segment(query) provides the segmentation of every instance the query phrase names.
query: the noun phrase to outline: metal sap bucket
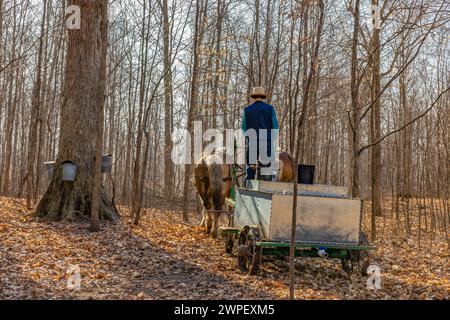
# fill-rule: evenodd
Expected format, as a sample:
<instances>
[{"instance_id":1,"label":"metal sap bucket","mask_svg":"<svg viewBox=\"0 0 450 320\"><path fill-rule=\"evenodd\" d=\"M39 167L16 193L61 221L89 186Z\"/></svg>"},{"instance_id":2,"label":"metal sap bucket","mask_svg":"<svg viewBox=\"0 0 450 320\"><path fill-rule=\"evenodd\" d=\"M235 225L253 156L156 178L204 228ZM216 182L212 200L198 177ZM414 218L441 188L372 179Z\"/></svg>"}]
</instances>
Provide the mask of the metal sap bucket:
<instances>
[{"instance_id":1,"label":"metal sap bucket","mask_svg":"<svg viewBox=\"0 0 450 320\"><path fill-rule=\"evenodd\" d=\"M71 182L75 181L76 174L77 170L77 166L71 161L64 161L62 164L63 175L62 180L64 181Z\"/></svg>"},{"instance_id":2,"label":"metal sap bucket","mask_svg":"<svg viewBox=\"0 0 450 320\"><path fill-rule=\"evenodd\" d=\"M106 154L102 156L101 172L103 173L107 173L111 172L112 164L112 155L110 154Z\"/></svg>"},{"instance_id":3,"label":"metal sap bucket","mask_svg":"<svg viewBox=\"0 0 450 320\"><path fill-rule=\"evenodd\" d=\"M53 175L55 165L55 161L47 161L49 162L44 162L45 167L46 167L48 178L51 179Z\"/></svg>"}]
</instances>

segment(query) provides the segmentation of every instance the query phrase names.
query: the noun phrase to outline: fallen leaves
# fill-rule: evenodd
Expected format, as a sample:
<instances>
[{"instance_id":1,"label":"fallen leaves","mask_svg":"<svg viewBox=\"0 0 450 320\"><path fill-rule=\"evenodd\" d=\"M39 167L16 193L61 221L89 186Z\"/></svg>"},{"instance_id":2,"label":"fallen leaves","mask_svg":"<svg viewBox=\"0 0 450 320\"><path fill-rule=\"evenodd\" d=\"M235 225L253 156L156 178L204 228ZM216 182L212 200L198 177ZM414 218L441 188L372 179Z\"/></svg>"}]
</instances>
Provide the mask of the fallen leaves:
<instances>
[{"instance_id":1,"label":"fallen leaves","mask_svg":"<svg viewBox=\"0 0 450 320\"><path fill-rule=\"evenodd\" d=\"M286 299L288 295L288 264L286 258L265 257L260 276L249 276L238 271L235 255L226 255L222 241L209 238L202 228L183 224L178 213L161 208L148 209L143 213L140 227L127 224L125 217L121 223L102 223L102 232L93 234L87 231L88 224L84 222L51 224L34 219L20 204L20 199L12 201L8 198L0 198L0 299L222 299ZM356 275L349 276L342 271L340 261L304 258L296 259L296 296L301 299L449 299L450 293L448 255L445 239L422 239L422 249L419 249L413 238L393 232L395 224L386 221L383 241L377 242L378 250L373 253L372 261L381 268L382 290L369 290L366 286L367 278ZM69 266L79 266L81 283L79 290L69 289L66 284L73 274L68 271Z\"/></svg>"}]
</instances>

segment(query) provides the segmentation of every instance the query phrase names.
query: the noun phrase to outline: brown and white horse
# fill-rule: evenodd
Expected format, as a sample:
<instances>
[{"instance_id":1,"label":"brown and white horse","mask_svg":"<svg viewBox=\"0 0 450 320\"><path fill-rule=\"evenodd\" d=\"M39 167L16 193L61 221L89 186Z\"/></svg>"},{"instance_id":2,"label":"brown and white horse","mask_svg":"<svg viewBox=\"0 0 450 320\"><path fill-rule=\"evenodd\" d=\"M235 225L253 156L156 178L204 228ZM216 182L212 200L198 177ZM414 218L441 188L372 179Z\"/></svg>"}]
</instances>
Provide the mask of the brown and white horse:
<instances>
[{"instance_id":1,"label":"brown and white horse","mask_svg":"<svg viewBox=\"0 0 450 320\"><path fill-rule=\"evenodd\" d=\"M208 155L202 155L195 165L194 170L194 184L200 197L202 200L204 209L203 218L201 225L207 227L207 233L211 235L213 238L217 238L218 234L218 223L222 208L227 197L230 197L230 193L232 185L232 168L230 164L225 164L225 151L221 149L216 152L216 153Z\"/></svg>"}]
</instances>

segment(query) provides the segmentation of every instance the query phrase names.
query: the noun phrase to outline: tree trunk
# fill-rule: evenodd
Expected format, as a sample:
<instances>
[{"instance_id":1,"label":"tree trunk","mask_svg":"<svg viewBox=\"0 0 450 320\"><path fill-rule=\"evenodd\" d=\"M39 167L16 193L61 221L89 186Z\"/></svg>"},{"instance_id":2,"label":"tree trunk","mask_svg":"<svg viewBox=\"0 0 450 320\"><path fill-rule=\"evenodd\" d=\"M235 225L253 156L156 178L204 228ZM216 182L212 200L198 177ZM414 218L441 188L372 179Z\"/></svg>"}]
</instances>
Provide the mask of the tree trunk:
<instances>
[{"instance_id":1,"label":"tree trunk","mask_svg":"<svg viewBox=\"0 0 450 320\"><path fill-rule=\"evenodd\" d=\"M193 51L193 57L192 76L190 92L190 104L188 112L187 125L187 131L191 133L193 128L193 120L195 112L197 106L198 92L197 84L199 69L199 65L198 48L201 47L202 41L202 36L200 31L202 18L203 9L201 7L202 3L196 2L196 12L194 32ZM183 221L188 223L189 219L188 210L189 197L191 185L190 180L192 172L193 166L190 164L185 164L185 170L183 200L184 205L182 215L183 213ZM186 151L191 153L191 150Z\"/></svg>"},{"instance_id":2,"label":"tree trunk","mask_svg":"<svg viewBox=\"0 0 450 320\"><path fill-rule=\"evenodd\" d=\"M101 54L100 68L99 91L104 93L98 97L99 103L98 102L97 123L97 132L95 150L95 158L94 177L91 208L91 220L90 231L95 232L100 230L99 218L100 216L100 210L102 187L102 174L101 170L102 164L102 156L104 129L104 105L105 101L104 96L106 80L106 55L108 44L108 38L107 34L108 30L107 5L107 0L104 0L104 7L100 14L102 14L101 19L106 22L100 26L101 30L102 49Z\"/></svg>"},{"instance_id":3,"label":"tree trunk","mask_svg":"<svg viewBox=\"0 0 450 320\"><path fill-rule=\"evenodd\" d=\"M164 173L164 192L166 199L171 200L173 199L174 191L174 167L171 156L173 146L171 138L172 130L172 96L173 92L172 85L172 79L171 62L172 60L170 46L170 25L168 13L168 0L163 0L162 3L163 23L164 63L164 109L165 113L164 128L164 146L165 144L164 153L164 166L165 164Z\"/></svg>"},{"instance_id":4,"label":"tree trunk","mask_svg":"<svg viewBox=\"0 0 450 320\"><path fill-rule=\"evenodd\" d=\"M149 50L148 43L149 43L150 21L146 22L147 3L145 0L143 4L142 31L141 36L146 40L142 42L140 50L140 74L139 105L137 129L136 144L136 151L133 169L132 184L131 202L130 206L132 219L134 217L141 206L141 200L139 190L140 173L141 167L142 142L146 116L148 111L145 109L147 74L147 67L148 63L147 59ZM148 8L149 11L152 8Z\"/></svg>"},{"instance_id":5,"label":"tree trunk","mask_svg":"<svg viewBox=\"0 0 450 320\"><path fill-rule=\"evenodd\" d=\"M381 53L380 42L380 30L374 26L373 30L372 45L372 51L373 55L372 62L372 79L371 102L371 128L370 133L371 143L377 141L381 138L380 97L380 57ZM372 147L371 152L371 178L372 222L372 241L376 240L376 235L375 216L382 216L381 205L381 147L379 143ZM378 6L378 0L372 0L372 4Z\"/></svg>"},{"instance_id":6,"label":"tree trunk","mask_svg":"<svg viewBox=\"0 0 450 320\"><path fill-rule=\"evenodd\" d=\"M46 192L39 204L36 213L40 217L49 220L60 220L68 217L75 213L80 215L89 217L91 212L92 196L94 182L93 177L95 173L96 139L101 129L97 123L104 101L107 40L107 0L77 0L72 3L81 7L81 30L68 30L68 45L63 100L61 108L61 117L59 151L52 179ZM109 219L117 218L118 214L103 192L99 205L100 209L100 218ZM63 161L73 161L77 167L75 182L62 182L62 165Z\"/></svg>"},{"instance_id":7,"label":"tree trunk","mask_svg":"<svg viewBox=\"0 0 450 320\"><path fill-rule=\"evenodd\" d=\"M30 208L33 194L33 188L36 181L35 173L33 169L37 148L37 139L38 119L40 115L41 102L42 70L43 51L44 39L44 32L46 15L47 5L47 1L44 1L44 8L41 26L41 30L38 53L38 60L36 70L36 77L33 89L33 93L31 105L31 124L29 130L29 145L27 171L27 194L26 199L27 207Z\"/></svg>"},{"instance_id":8,"label":"tree trunk","mask_svg":"<svg viewBox=\"0 0 450 320\"><path fill-rule=\"evenodd\" d=\"M296 230L298 198L297 196L298 186L298 168L297 164L299 163L300 155L300 148L304 138L302 135L302 130L304 126L309 105L309 95L314 75L318 66L318 61L321 37L324 23L324 1L319 0L318 4L319 10L319 19L316 34L316 41L305 84L300 118L297 125L297 136L292 137L296 142L295 156L294 157L295 161L293 197L292 217L291 224L290 253L290 262L289 273L290 283L289 287L290 297L291 300L295 299L295 283L294 279L295 263L295 246Z\"/></svg>"},{"instance_id":9,"label":"tree trunk","mask_svg":"<svg viewBox=\"0 0 450 320\"><path fill-rule=\"evenodd\" d=\"M358 41L360 12L360 1L356 0L353 14L354 18L354 23L352 43L351 74L351 109L350 111L352 115L349 119L350 123L350 137L349 141L350 147L350 194L354 197L360 197L359 178L359 144L360 124L359 93L358 70Z\"/></svg>"}]
</instances>

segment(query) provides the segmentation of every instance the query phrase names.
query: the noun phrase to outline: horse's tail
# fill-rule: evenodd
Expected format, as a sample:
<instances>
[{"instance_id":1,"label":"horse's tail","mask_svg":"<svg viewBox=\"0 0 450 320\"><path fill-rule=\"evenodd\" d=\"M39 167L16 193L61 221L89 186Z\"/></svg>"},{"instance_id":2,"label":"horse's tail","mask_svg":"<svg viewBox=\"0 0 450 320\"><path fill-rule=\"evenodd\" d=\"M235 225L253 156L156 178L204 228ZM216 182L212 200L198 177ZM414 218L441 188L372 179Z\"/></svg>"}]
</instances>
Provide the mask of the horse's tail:
<instances>
[{"instance_id":1,"label":"horse's tail","mask_svg":"<svg viewBox=\"0 0 450 320\"><path fill-rule=\"evenodd\" d=\"M219 164L214 162L209 164L209 180L212 193L212 200L216 211L217 210L222 210L221 206L222 194L223 186L224 186L222 174L222 164Z\"/></svg>"}]
</instances>

